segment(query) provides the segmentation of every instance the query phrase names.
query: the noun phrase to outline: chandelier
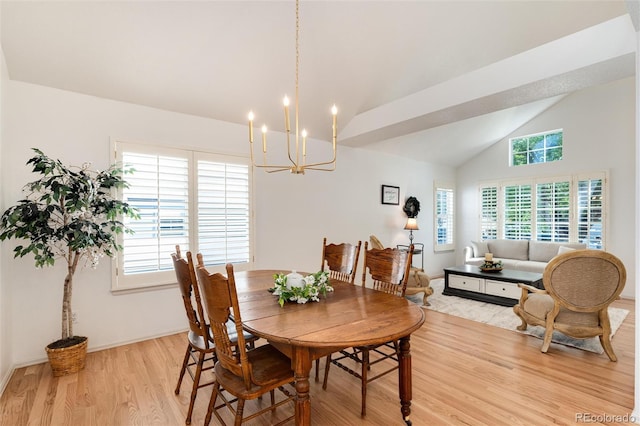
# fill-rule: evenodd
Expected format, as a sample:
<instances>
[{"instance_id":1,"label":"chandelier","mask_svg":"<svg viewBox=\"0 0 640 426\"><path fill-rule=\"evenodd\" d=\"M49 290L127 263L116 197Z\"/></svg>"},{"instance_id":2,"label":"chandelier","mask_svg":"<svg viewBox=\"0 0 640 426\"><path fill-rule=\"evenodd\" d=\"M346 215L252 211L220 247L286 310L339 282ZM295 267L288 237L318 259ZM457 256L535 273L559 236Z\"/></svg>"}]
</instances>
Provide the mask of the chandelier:
<instances>
[{"instance_id":1,"label":"chandelier","mask_svg":"<svg viewBox=\"0 0 640 426\"><path fill-rule=\"evenodd\" d=\"M249 112L248 118L249 122L249 138L251 157L251 162L254 167L265 168L268 173L284 171L288 170L292 173L297 174L304 174L306 170L331 171L335 170L336 156L337 128L337 109L334 104L331 110L332 116L332 150L333 154L332 159L324 162L306 163L306 145L308 133L305 129L299 130L298 114L299 88L299 0L296 0L296 36L295 40L296 50L295 89L295 116L295 150L291 149L291 132L289 108L290 103L289 99L286 95L283 101L284 107L286 140L288 157L290 164L285 162L283 165L267 164L266 153L267 155L267 144L266 137L267 129L266 125L262 125L262 142L263 164L256 164L254 159L253 146L254 139L253 124L254 116L253 111Z\"/></svg>"}]
</instances>

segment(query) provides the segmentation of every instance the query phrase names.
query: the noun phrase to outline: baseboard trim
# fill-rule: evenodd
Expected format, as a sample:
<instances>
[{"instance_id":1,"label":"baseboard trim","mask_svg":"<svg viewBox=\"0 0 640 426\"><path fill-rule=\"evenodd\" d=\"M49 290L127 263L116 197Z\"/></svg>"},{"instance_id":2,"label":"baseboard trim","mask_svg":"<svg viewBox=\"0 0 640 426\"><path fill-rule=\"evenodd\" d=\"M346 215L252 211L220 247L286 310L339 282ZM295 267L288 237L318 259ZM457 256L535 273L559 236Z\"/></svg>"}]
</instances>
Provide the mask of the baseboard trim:
<instances>
[{"instance_id":1,"label":"baseboard trim","mask_svg":"<svg viewBox=\"0 0 640 426\"><path fill-rule=\"evenodd\" d=\"M10 366L5 375L1 378L0 383L0 396L3 395L4 391L10 380L15 370L15 366Z\"/></svg>"}]
</instances>

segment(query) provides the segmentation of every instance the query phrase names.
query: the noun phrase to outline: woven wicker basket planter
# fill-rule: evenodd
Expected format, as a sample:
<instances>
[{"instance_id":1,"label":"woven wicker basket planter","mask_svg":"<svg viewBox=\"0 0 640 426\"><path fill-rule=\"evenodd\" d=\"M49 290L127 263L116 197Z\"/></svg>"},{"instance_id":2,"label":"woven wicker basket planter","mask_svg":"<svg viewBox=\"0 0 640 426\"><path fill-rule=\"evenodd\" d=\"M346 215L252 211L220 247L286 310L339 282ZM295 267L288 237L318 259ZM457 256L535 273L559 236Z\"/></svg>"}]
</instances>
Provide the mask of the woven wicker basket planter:
<instances>
[{"instance_id":1,"label":"woven wicker basket planter","mask_svg":"<svg viewBox=\"0 0 640 426\"><path fill-rule=\"evenodd\" d=\"M47 353L54 377L57 377L78 372L83 369L84 369L87 350L88 337L83 337L84 340L72 346L54 349L52 349L48 346L45 348Z\"/></svg>"}]
</instances>

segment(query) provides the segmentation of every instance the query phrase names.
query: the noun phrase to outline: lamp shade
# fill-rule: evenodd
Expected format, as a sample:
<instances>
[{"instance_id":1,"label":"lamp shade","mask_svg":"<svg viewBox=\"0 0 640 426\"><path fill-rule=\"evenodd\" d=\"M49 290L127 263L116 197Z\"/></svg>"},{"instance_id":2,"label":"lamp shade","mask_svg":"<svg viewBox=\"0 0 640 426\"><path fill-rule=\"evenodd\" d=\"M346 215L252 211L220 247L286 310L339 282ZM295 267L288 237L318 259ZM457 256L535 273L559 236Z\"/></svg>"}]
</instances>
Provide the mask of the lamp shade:
<instances>
[{"instance_id":1,"label":"lamp shade","mask_svg":"<svg viewBox=\"0 0 640 426\"><path fill-rule=\"evenodd\" d=\"M419 230L417 223L417 219L415 218L409 218L408 217L407 222L404 228L406 230Z\"/></svg>"}]
</instances>

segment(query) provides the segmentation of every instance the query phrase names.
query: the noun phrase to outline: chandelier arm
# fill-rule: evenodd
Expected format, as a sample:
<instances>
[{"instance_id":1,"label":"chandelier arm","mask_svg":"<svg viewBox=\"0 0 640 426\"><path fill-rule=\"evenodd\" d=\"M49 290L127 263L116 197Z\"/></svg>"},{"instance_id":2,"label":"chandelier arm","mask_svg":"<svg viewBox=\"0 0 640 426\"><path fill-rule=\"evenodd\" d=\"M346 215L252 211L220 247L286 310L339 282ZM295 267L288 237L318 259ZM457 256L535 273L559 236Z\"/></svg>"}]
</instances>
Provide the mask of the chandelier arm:
<instances>
[{"instance_id":1,"label":"chandelier arm","mask_svg":"<svg viewBox=\"0 0 640 426\"><path fill-rule=\"evenodd\" d=\"M287 154L289 159L293 166L297 166L297 163L292 159L290 145L290 131L286 130L286 134L287 150ZM296 126L297 128L297 123Z\"/></svg>"},{"instance_id":2,"label":"chandelier arm","mask_svg":"<svg viewBox=\"0 0 640 426\"><path fill-rule=\"evenodd\" d=\"M323 168L311 167L305 166L305 170L322 171L334 171L336 170L335 163L331 163L333 164L333 167L329 168Z\"/></svg>"},{"instance_id":3,"label":"chandelier arm","mask_svg":"<svg viewBox=\"0 0 640 426\"><path fill-rule=\"evenodd\" d=\"M317 166L333 164L335 170L335 163L337 158L335 145L334 143L333 152L333 158L330 160L322 162L311 163L304 165L304 168L308 168L310 169Z\"/></svg>"},{"instance_id":4,"label":"chandelier arm","mask_svg":"<svg viewBox=\"0 0 640 426\"><path fill-rule=\"evenodd\" d=\"M293 167L292 166L288 165L272 165L264 164L262 165L258 164L254 164L254 167L270 169L269 168L285 169L289 170Z\"/></svg>"},{"instance_id":5,"label":"chandelier arm","mask_svg":"<svg viewBox=\"0 0 640 426\"><path fill-rule=\"evenodd\" d=\"M292 168L288 166L285 168L283 168L275 170L266 170L266 173L275 173L285 171L290 171L291 169Z\"/></svg>"},{"instance_id":6,"label":"chandelier arm","mask_svg":"<svg viewBox=\"0 0 640 426\"><path fill-rule=\"evenodd\" d=\"M313 167L325 165L335 164L336 161L335 158L333 160L329 161L312 163L304 165L304 168L309 169Z\"/></svg>"}]
</instances>

